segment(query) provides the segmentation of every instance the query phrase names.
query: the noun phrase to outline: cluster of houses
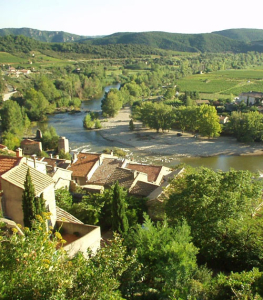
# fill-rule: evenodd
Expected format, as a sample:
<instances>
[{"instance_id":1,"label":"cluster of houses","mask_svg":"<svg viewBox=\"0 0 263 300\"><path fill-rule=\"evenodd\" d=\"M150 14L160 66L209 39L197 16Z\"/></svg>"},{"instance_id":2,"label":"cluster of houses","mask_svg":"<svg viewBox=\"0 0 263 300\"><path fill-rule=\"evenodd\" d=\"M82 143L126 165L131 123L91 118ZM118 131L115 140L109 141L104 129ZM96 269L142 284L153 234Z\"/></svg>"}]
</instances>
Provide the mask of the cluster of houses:
<instances>
[{"instance_id":1,"label":"cluster of houses","mask_svg":"<svg viewBox=\"0 0 263 300\"><path fill-rule=\"evenodd\" d=\"M31 70L27 69L15 69L15 68L10 66L7 71L3 72L5 76L6 75L8 76L17 77L17 78L21 75L27 75L31 73ZM32 65L32 62L31 63Z\"/></svg>"},{"instance_id":2,"label":"cluster of houses","mask_svg":"<svg viewBox=\"0 0 263 300\"><path fill-rule=\"evenodd\" d=\"M34 156L30 150L30 143L22 144L24 149L29 150L30 156L23 156L23 151L21 148L17 149L15 156L4 155L0 155L0 173L1 209L6 223L13 227L17 223L23 225L22 194L23 194L25 178L29 168L36 196L43 194L46 204L46 208L51 214L50 225L60 228L62 224L64 238L67 242L65 248L71 257L78 251L86 252L86 248L90 248L95 252L100 246L101 236L100 227L91 225L84 224L76 218L56 205L55 190L62 188L74 190L77 186L91 193L103 193L104 189L108 188L117 181L123 187L127 190L129 194L138 197L147 197L149 212L154 216L157 204L162 202L162 196L165 187L169 186L169 180L175 176L179 175L184 169L173 170L167 167L141 164L125 159L121 159L111 154L100 153L75 152L71 160L61 159L58 157L52 157L46 158ZM61 143L67 147L67 140L63 136ZM3 145L0 145L0 150L6 150ZM34 150L36 145L32 143Z\"/></svg>"}]
</instances>

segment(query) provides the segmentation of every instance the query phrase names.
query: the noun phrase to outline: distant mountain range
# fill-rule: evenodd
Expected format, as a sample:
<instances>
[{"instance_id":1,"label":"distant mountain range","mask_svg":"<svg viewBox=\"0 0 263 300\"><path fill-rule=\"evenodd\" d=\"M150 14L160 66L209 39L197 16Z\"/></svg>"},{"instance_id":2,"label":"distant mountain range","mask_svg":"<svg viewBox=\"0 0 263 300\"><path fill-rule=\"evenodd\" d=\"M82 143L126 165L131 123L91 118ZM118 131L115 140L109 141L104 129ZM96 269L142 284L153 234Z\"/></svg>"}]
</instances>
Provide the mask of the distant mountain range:
<instances>
[{"instance_id":1,"label":"distant mountain range","mask_svg":"<svg viewBox=\"0 0 263 300\"><path fill-rule=\"evenodd\" d=\"M38 41L45 42L54 43L75 42L82 39L93 38L93 36L82 36L69 33L61 31L43 31L35 29L27 28L3 28L5 29L0 29L0 36L15 35L22 35L27 37L32 38Z\"/></svg>"},{"instance_id":2,"label":"distant mountain range","mask_svg":"<svg viewBox=\"0 0 263 300\"><path fill-rule=\"evenodd\" d=\"M128 44L139 45L168 50L195 52L224 52L229 51L237 53L240 52L254 51L263 52L263 30L259 29L231 29L202 34L187 34L160 32L142 32L136 33L132 32L120 33L116 33L106 36L96 36L92 37L88 36L81 36L60 31L43 31L27 28L6 28L4 29L0 29L0 36L15 35L22 35L42 42L55 43L78 43L90 45L107 45Z\"/></svg>"}]
</instances>

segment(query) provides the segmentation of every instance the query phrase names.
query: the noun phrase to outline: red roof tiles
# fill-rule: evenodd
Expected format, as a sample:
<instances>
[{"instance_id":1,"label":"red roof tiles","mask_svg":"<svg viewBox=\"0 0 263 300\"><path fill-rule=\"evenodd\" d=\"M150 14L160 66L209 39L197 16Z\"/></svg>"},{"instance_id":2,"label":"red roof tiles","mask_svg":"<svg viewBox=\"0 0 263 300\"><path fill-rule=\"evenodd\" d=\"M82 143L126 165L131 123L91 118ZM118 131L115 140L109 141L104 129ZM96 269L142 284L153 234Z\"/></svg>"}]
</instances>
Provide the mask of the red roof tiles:
<instances>
[{"instance_id":1,"label":"red roof tiles","mask_svg":"<svg viewBox=\"0 0 263 300\"><path fill-rule=\"evenodd\" d=\"M67 168L72 171L73 171L72 176L77 177L86 177L87 175L95 164L99 159L100 155L96 154L84 153L79 153L78 156L78 160L72 164L70 168Z\"/></svg>"},{"instance_id":2,"label":"red roof tiles","mask_svg":"<svg viewBox=\"0 0 263 300\"><path fill-rule=\"evenodd\" d=\"M128 169L135 170L140 172L145 173L148 175L148 181L150 182L154 182L156 181L161 170L162 166L155 166L139 164L134 164L130 163L126 165L127 170Z\"/></svg>"}]
</instances>

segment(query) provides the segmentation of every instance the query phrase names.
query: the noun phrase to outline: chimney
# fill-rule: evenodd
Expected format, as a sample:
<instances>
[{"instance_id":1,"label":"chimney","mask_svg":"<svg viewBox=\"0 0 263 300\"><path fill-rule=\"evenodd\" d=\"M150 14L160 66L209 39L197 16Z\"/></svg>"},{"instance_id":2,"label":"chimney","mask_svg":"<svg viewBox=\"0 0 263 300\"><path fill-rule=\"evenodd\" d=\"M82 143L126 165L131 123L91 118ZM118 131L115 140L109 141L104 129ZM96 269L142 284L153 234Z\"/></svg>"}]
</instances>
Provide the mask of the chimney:
<instances>
[{"instance_id":1,"label":"chimney","mask_svg":"<svg viewBox=\"0 0 263 300\"><path fill-rule=\"evenodd\" d=\"M22 149L21 148L17 148L16 151L16 157L19 158L23 157Z\"/></svg>"},{"instance_id":2,"label":"chimney","mask_svg":"<svg viewBox=\"0 0 263 300\"><path fill-rule=\"evenodd\" d=\"M36 154L33 154L32 156L34 165L33 166L35 169L36 167Z\"/></svg>"}]
</instances>

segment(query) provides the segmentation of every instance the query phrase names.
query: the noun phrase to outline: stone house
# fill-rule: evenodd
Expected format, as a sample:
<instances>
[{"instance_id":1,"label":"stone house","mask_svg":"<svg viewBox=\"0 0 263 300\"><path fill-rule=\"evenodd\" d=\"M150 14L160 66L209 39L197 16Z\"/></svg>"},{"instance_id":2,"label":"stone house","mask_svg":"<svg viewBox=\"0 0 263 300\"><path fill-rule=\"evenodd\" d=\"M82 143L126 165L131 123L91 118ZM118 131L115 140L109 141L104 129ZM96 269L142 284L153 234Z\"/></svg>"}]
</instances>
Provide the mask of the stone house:
<instances>
[{"instance_id":1,"label":"stone house","mask_svg":"<svg viewBox=\"0 0 263 300\"><path fill-rule=\"evenodd\" d=\"M2 196L1 203L3 214L23 226L23 217L22 200L22 196L24 189L24 184L28 168L30 171L31 178L35 189L35 196L39 197L43 192L43 197L46 202L46 207L47 211L51 212L51 218L50 222L53 227L56 222L56 206L54 188L54 183L52 178L29 166L23 163L17 166L16 166L1 176L1 187L3 191Z\"/></svg>"},{"instance_id":2,"label":"stone house","mask_svg":"<svg viewBox=\"0 0 263 300\"><path fill-rule=\"evenodd\" d=\"M41 142L30 139L24 139L21 143L20 147L22 148L24 154L27 155L31 155L40 153L42 150L42 144Z\"/></svg>"}]
</instances>

